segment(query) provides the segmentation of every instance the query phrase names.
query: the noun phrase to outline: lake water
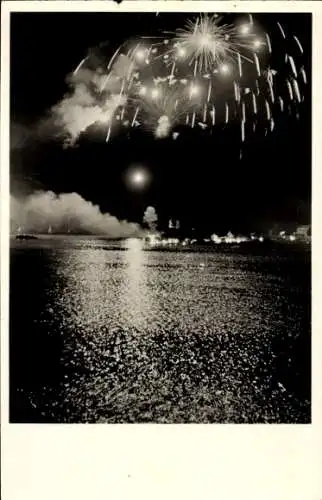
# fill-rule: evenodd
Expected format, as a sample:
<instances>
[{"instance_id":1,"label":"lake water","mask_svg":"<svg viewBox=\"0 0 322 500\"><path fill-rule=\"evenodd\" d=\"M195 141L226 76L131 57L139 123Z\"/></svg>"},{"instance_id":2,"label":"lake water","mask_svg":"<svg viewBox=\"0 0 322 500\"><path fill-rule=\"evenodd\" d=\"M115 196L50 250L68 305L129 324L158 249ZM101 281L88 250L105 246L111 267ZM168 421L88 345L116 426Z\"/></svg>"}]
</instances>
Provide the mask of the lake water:
<instances>
[{"instance_id":1,"label":"lake water","mask_svg":"<svg viewBox=\"0 0 322 500\"><path fill-rule=\"evenodd\" d=\"M295 250L256 252L247 255L237 252L145 252L138 240L129 240L121 250L109 243L89 238L48 238L32 241L12 241L10 271L10 421L15 422L84 423L128 423L145 422L168 423L305 423L311 420L311 394L310 253L307 249Z\"/></svg>"}]
</instances>

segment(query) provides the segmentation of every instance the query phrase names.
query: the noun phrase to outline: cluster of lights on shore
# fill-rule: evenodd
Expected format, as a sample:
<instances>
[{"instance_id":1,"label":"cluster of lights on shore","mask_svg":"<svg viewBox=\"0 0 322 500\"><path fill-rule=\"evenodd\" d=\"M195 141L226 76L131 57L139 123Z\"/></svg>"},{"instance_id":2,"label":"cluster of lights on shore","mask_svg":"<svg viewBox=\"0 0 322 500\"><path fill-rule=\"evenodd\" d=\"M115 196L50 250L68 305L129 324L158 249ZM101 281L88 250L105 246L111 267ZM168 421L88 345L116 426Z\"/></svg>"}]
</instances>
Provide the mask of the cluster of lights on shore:
<instances>
[{"instance_id":1,"label":"cluster of lights on shore","mask_svg":"<svg viewBox=\"0 0 322 500\"><path fill-rule=\"evenodd\" d=\"M264 236L259 236L251 235L250 237L242 236L236 236L229 232L224 236L218 236L217 234L213 234L210 238L204 238L202 243L210 244L208 243L219 244L237 244L254 241L264 242ZM179 238L163 238L155 234L149 234L146 239L148 243L151 247L178 246L179 245L184 247L190 245L198 244L198 240L193 238L186 238L181 241Z\"/></svg>"},{"instance_id":2,"label":"cluster of lights on shore","mask_svg":"<svg viewBox=\"0 0 322 500\"><path fill-rule=\"evenodd\" d=\"M150 247L172 247L183 246L183 247L202 243L206 244L223 245L221 244L229 245L256 242L262 243L266 240L263 235L252 234L248 236L235 235L229 231L226 235L220 236L215 233L208 238L204 238L201 242L193 238L186 238L182 240L172 237L168 238L162 237L160 235L151 233L145 238ZM276 241L293 242L297 241L297 235L294 233L287 234L285 231L281 231L275 238ZM303 241L303 238L299 239Z\"/></svg>"},{"instance_id":3,"label":"cluster of lights on shore","mask_svg":"<svg viewBox=\"0 0 322 500\"><path fill-rule=\"evenodd\" d=\"M107 65L108 72L100 90L110 98L113 93L112 111L107 122L107 140L111 138L112 129L119 130L120 126L136 128L141 126L153 131L156 138L171 136L175 139L180 135L174 128L181 125L204 130L220 125L227 125L231 122L240 122L241 143L245 141L246 135L258 129L259 123L264 122L264 133L274 130L276 117L285 112L299 116L300 108L304 95L301 89L308 82L303 57L303 48L297 36L287 33L278 21L274 34L263 33L251 15L234 24L224 24L224 16L203 14L187 22L185 27L172 32L166 32L160 37L142 37L137 41L125 41L112 56ZM274 44L284 59L284 67L281 73L270 66ZM122 56L127 63L125 74L119 75L114 69ZM85 62L86 57L75 70L76 73ZM118 91L115 93L115 79L118 83ZM113 91L109 86L113 80Z\"/></svg>"}]
</instances>

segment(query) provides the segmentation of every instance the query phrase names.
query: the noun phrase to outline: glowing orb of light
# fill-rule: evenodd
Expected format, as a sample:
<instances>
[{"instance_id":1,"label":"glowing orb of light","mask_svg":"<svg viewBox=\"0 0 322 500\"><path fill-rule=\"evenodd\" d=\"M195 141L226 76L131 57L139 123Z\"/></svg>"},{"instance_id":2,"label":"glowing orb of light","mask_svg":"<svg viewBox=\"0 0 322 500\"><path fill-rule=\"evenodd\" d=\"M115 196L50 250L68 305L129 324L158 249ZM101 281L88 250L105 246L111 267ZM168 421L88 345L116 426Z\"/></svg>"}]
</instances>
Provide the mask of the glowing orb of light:
<instances>
[{"instance_id":1,"label":"glowing orb of light","mask_svg":"<svg viewBox=\"0 0 322 500\"><path fill-rule=\"evenodd\" d=\"M196 85L192 85L190 89L190 94L193 98L193 96L197 96L199 94L200 88Z\"/></svg>"},{"instance_id":2,"label":"glowing orb of light","mask_svg":"<svg viewBox=\"0 0 322 500\"><path fill-rule=\"evenodd\" d=\"M144 60L145 56L145 51L143 50L138 50L137 52L136 50L135 57L140 61Z\"/></svg>"},{"instance_id":3,"label":"glowing orb of light","mask_svg":"<svg viewBox=\"0 0 322 500\"><path fill-rule=\"evenodd\" d=\"M124 179L125 183L130 190L144 190L149 185L150 181L150 175L147 169L143 165L137 164L129 167L124 173Z\"/></svg>"},{"instance_id":4,"label":"glowing orb of light","mask_svg":"<svg viewBox=\"0 0 322 500\"><path fill-rule=\"evenodd\" d=\"M186 54L186 50L182 47L180 47L177 52L178 56L180 57L184 57Z\"/></svg>"},{"instance_id":5,"label":"glowing orb of light","mask_svg":"<svg viewBox=\"0 0 322 500\"><path fill-rule=\"evenodd\" d=\"M145 86L142 86L139 91L139 94L142 96L146 95L147 90Z\"/></svg>"},{"instance_id":6,"label":"glowing orb of light","mask_svg":"<svg viewBox=\"0 0 322 500\"><path fill-rule=\"evenodd\" d=\"M220 72L223 74L228 74L230 71L230 69L229 65L224 63L225 64L222 64L220 68Z\"/></svg>"},{"instance_id":7,"label":"glowing orb of light","mask_svg":"<svg viewBox=\"0 0 322 500\"><path fill-rule=\"evenodd\" d=\"M137 171L132 174L132 182L136 185L142 185L144 184L146 180L146 176L144 172L142 171Z\"/></svg>"},{"instance_id":8,"label":"glowing orb of light","mask_svg":"<svg viewBox=\"0 0 322 500\"><path fill-rule=\"evenodd\" d=\"M245 24L241 26L240 29L241 34L245 35L249 33L251 28L250 24Z\"/></svg>"},{"instance_id":9,"label":"glowing orb of light","mask_svg":"<svg viewBox=\"0 0 322 500\"><path fill-rule=\"evenodd\" d=\"M155 88L153 90L152 88L151 95L152 99L157 99L159 97L160 93L159 89Z\"/></svg>"},{"instance_id":10,"label":"glowing orb of light","mask_svg":"<svg viewBox=\"0 0 322 500\"><path fill-rule=\"evenodd\" d=\"M260 48L262 44L261 40L257 39L255 39L253 45L255 49L256 49Z\"/></svg>"}]
</instances>

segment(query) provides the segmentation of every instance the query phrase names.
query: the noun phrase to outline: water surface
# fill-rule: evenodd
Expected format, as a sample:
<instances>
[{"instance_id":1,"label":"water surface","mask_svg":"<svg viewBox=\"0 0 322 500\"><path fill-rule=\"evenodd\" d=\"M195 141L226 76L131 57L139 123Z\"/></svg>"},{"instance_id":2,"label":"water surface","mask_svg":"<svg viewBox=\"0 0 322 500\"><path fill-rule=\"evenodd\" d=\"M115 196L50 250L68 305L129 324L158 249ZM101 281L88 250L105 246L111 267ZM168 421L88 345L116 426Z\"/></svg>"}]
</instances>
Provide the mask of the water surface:
<instances>
[{"instance_id":1,"label":"water surface","mask_svg":"<svg viewBox=\"0 0 322 500\"><path fill-rule=\"evenodd\" d=\"M151 422L162 423L280 423L310 422L310 257L308 250L294 250L290 247L284 252L253 252L247 255L237 252L144 252L139 241L133 240L121 245L88 238L48 238L32 241L12 241L10 272L10 418L12 422L113 423Z\"/></svg>"}]
</instances>

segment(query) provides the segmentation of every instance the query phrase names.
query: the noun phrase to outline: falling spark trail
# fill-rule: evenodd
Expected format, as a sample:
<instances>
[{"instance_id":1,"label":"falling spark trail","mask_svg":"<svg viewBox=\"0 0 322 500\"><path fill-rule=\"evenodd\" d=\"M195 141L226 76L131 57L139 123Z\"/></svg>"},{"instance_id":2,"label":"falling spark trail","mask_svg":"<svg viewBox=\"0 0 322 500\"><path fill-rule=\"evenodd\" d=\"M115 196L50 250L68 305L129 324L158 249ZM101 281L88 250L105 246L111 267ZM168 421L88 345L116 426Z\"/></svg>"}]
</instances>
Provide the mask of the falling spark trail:
<instances>
[{"instance_id":1,"label":"falling spark trail","mask_svg":"<svg viewBox=\"0 0 322 500\"><path fill-rule=\"evenodd\" d=\"M290 97L290 98L292 101L294 97L293 94L292 87L288 79L287 81L286 81Z\"/></svg>"},{"instance_id":2,"label":"falling spark trail","mask_svg":"<svg viewBox=\"0 0 322 500\"><path fill-rule=\"evenodd\" d=\"M119 96L121 99L124 89L125 83L124 79L123 79L121 88Z\"/></svg>"},{"instance_id":3,"label":"falling spark trail","mask_svg":"<svg viewBox=\"0 0 322 500\"><path fill-rule=\"evenodd\" d=\"M267 100L265 100L265 104L266 110L267 120L270 120L271 119L271 115L270 108L269 104Z\"/></svg>"},{"instance_id":4,"label":"falling spark trail","mask_svg":"<svg viewBox=\"0 0 322 500\"><path fill-rule=\"evenodd\" d=\"M237 97L237 102L240 103L241 97L240 87L238 83L236 83Z\"/></svg>"},{"instance_id":5,"label":"falling spark trail","mask_svg":"<svg viewBox=\"0 0 322 500\"><path fill-rule=\"evenodd\" d=\"M189 121L189 115L187 112L186 119L186 125L188 125Z\"/></svg>"},{"instance_id":6,"label":"falling spark trail","mask_svg":"<svg viewBox=\"0 0 322 500\"><path fill-rule=\"evenodd\" d=\"M257 79L255 85L256 83L256 93L258 97L260 93L259 83Z\"/></svg>"},{"instance_id":7,"label":"falling spark trail","mask_svg":"<svg viewBox=\"0 0 322 500\"><path fill-rule=\"evenodd\" d=\"M272 103L276 102L275 101L275 99L274 90L272 84L269 82L270 95Z\"/></svg>"},{"instance_id":8,"label":"falling spark trail","mask_svg":"<svg viewBox=\"0 0 322 500\"><path fill-rule=\"evenodd\" d=\"M194 70L194 77L196 77L197 72L197 68L198 60L195 61Z\"/></svg>"},{"instance_id":9,"label":"falling spark trail","mask_svg":"<svg viewBox=\"0 0 322 500\"><path fill-rule=\"evenodd\" d=\"M242 65L241 56L239 52L237 56L238 61L238 65L240 78L242 78Z\"/></svg>"},{"instance_id":10,"label":"falling spark trail","mask_svg":"<svg viewBox=\"0 0 322 500\"><path fill-rule=\"evenodd\" d=\"M175 109L176 111L178 104L178 100L175 100L174 110Z\"/></svg>"},{"instance_id":11,"label":"falling spark trail","mask_svg":"<svg viewBox=\"0 0 322 500\"><path fill-rule=\"evenodd\" d=\"M271 118L270 123L270 128L271 132L273 131L275 127L275 123L273 119L274 118Z\"/></svg>"},{"instance_id":12,"label":"falling spark trail","mask_svg":"<svg viewBox=\"0 0 322 500\"><path fill-rule=\"evenodd\" d=\"M203 122L206 122L207 112L207 106L205 103L204 107L203 120Z\"/></svg>"},{"instance_id":13,"label":"falling spark trail","mask_svg":"<svg viewBox=\"0 0 322 500\"><path fill-rule=\"evenodd\" d=\"M259 60L257 54L254 54L254 59L258 75L259 77L261 73L260 72L260 67Z\"/></svg>"},{"instance_id":14,"label":"falling spark trail","mask_svg":"<svg viewBox=\"0 0 322 500\"><path fill-rule=\"evenodd\" d=\"M87 60L88 56L86 57L82 60L74 71L73 74L75 76L82 66L86 60Z\"/></svg>"},{"instance_id":15,"label":"falling spark trail","mask_svg":"<svg viewBox=\"0 0 322 500\"><path fill-rule=\"evenodd\" d=\"M257 114L257 104L256 97L254 93L252 93L253 106L254 114Z\"/></svg>"},{"instance_id":16,"label":"falling spark trail","mask_svg":"<svg viewBox=\"0 0 322 500\"><path fill-rule=\"evenodd\" d=\"M124 106L121 111L121 120L123 121L125 109Z\"/></svg>"},{"instance_id":17,"label":"falling spark trail","mask_svg":"<svg viewBox=\"0 0 322 500\"><path fill-rule=\"evenodd\" d=\"M134 115L133 118L131 125L131 127L133 127L137 117L139 111L139 107L137 107Z\"/></svg>"},{"instance_id":18,"label":"falling spark trail","mask_svg":"<svg viewBox=\"0 0 322 500\"><path fill-rule=\"evenodd\" d=\"M211 95L212 87L211 82L209 82L208 91L207 99L207 103L209 103Z\"/></svg>"},{"instance_id":19,"label":"falling spark trail","mask_svg":"<svg viewBox=\"0 0 322 500\"><path fill-rule=\"evenodd\" d=\"M293 36L295 41L296 41L297 44L302 54L303 54L304 50L303 52L303 48L298 38L296 37L298 36Z\"/></svg>"},{"instance_id":20,"label":"falling spark trail","mask_svg":"<svg viewBox=\"0 0 322 500\"><path fill-rule=\"evenodd\" d=\"M106 142L108 142L110 137L111 132L111 128L109 125L106 138Z\"/></svg>"},{"instance_id":21,"label":"falling spark trail","mask_svg":"<svg viewBox=\"0 0 322 500\"><path fill-rule=\"evenodd\" d=\"M280 107L282 112L284 111L284 104L283 100L281 96L279 96Z\"/></svg>"},{"instance_id":22,"label":"falling spark trail","mask_svg":"<svg viewBox=\"0 0 322 500\"><path fill-rule=\"evenodd\" d=\"M272 50L271 41L269 36L266 32L265 34L267 42L268 49L269 53L272 53Z\"/></svg>"},{"instance_id":23,"label":"falling spark trail","mask_svg":"<svg viewBox=\"0 0 322 500\"><path fill-rule=\"evenodd\" d=\"M285 32L284 31L280 23L278 22L277 21L277 26L278 26L284 39L286 38Z\"/></svg>"},{"instance_id":24,"label":"falling spark trail","mask_svg":"<svg viewBox=\"0 0 322 500\"><path fill-rule=\"evenodd\" d=\"M288 59L290 63L290 65L292 69L293 73L296 79L297 77L297 72L294 60L292 56L288 56Z\"/></svg>"},{"instance_id":25,"label":"falling spark trail","mask_svg":"<svg viewBox=\"0 0 322 500\"><path fill-rule=\"evenodd\" d=\"M236 102L238 102L238 95L237 84L234 80L233 84L234 86L234 93Z\"/></svg>"},{"instance_id":26,"label":"falling spark trail","mask_svg":"<svg viewBox=\"0 0 322 500\"><path fill-rule=\"evenodd\" d=\"M229 120L229 107L227 103L225 103L225 123L227 124Z\"/></svg>"},{"instance_id":27,"label":"falling spark trail","mask_svg":"<svg viewBox=\"0 0 322 500\"><path fill-rule=\"evenodd\" d=\"M302 69L300 70L302 75L303 81L306 85L307 82L307 79L305 70L304 68L300 68Z\"/></svg>"},{"instance_id":28,"label":"falling spark trail","mask_svg":"<svg viewBox=\"0 0 322 500\"><path fill-rule=\"evenodd\" d=\"M243 100L242 105L242 121L246 121L246 112L245 103Z\"/></svg>"},{"instance_id":29,"label":"falling spark trail","mask_svg":"<svg viewBox=\"0 0 322 500\"><path fill-rule=\"evenodd\" d=\"M140 43L137 43L135 47L131 49L130 49L128 53L131 58L134 57L137 50L140 46Z\"/></svg>"},{"instance_id":30,"label":"falling spark trail","mask_svg":"<svg viewBox=\"0 0 322 500\"><path fill-rule=\"evenodd\" d=\"M196 113L194 112L193 111L191 126L191 128L194 128L195 124Z\"/></svg>"},{"instance_id":31,"label":"falling spark trail","mask_svg":"<svg viewBox=\"0 0 322 500\"><path fill-rule=\"evenodd\" d=\"M175 68L175 64L177 63L173 62L170 75L172 77L174 76Z\"/></svg>"},{"instance_id":32,"label":"falling spark trail","mask_svg":"<svg viewBox=\"0 0 322 500\"><path fill-rule=\"evenodd\" d=\"M294 79L293 82L294 93L295 93L297 100L300 104L301 100L301 96L297 80Z\"/></svg>"},{"instance_id":33,"label":"falling spark trail","mask_svg":"<svg viewBox=\"0 0 322 500\"><path fill-rule=\"evenodd\" d=\"M271 69L270 68L267 72L267 79L270 85L273 85L273 73Z\"/></svg>"},{"instance_id":34,"label":"falling spark trail","mask_svg":"<svg viewBox=\"0 0 322 500\"><path fill-rule=\"evenodd\" d=\"M101 87L101 91L102 93L107 83L110 78L111 74L110 76L110 72L109 75L108 73Z\"/></svg>"},{"instance_id":35,"label":"falling spark trail","mask_svg":"<svg viewBox=\"0 0 322 500\"><path fill-rule=\"evenodd\" d=\"M126 79L128 82L129 80L131 85L133 80L134 75L133 74L134 66L133 62L131 62L128 69Z\"/></svg>"},{"instance_id":36,"label":"falling spark trail","mask_svg":"<svg viewBox=\"0 0 322 500\"><path fill-rule=\"evenodd\" d=\"M241 139L243 143L245 139L245 123L242 119L241 122Z\"/></svg>"},{"instance_id":37,"label":"falling spark trail","mask_svg":"<svg viewBox=\"0 0 322 500\"><path fill-rule=\"evenodd\" d=\"M128 90L130 90L132 86L133 82L133 77L134 79L133 75L131 75L128 86Z\"/></svg>"},{"instance_id":38,"label":"falling spark trail","mask_svg":"<svg viewBox=\"0 0 322 500\"><path fill-rule=\"evenodd\" d=\"M120 51L122 45L120 45L113 55L108 64L107 69L109 70L114 61L116 57Z\"/></svg>"},{"instance_id":39,"label":"falling spark trail","mask_svg":"<svg viewBox=\"0 0 322 500\"><path fill-rule=\"evenodd\" d=\"M249 14L249 22L252 26L253 24L253 18L252 14Z\"/></svg>"},{"instance_id":40,"label":"falling spark trail","mask_svg":"<svg viewBox=\"0 0 322 500\"><path fill-rule=\"evenodd\" d=\"M215 106L213 106L211 111L210 112L210 113L212 117L212 125L215 126L215 119L216 113Z\"/></svg>"}]
</instances>

